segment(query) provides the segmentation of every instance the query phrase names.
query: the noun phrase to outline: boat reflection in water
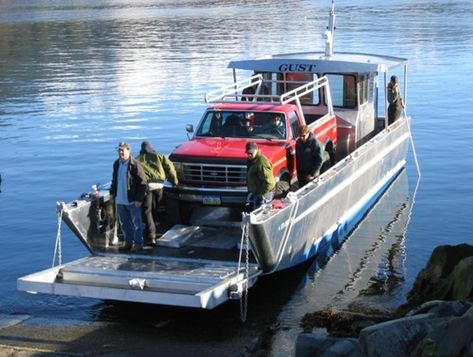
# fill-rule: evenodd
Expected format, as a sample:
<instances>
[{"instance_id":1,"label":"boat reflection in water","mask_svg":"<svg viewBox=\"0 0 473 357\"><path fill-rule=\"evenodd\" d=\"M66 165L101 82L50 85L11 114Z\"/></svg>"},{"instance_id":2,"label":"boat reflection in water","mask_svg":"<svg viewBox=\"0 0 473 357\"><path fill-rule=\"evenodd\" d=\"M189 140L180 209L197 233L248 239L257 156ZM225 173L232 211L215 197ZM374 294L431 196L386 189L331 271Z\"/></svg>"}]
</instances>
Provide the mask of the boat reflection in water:
<instances>
[{"instance_id":1,"label":"boat reflection in water","mask_svg":"<svg viewBox=\"0 0 473 357\"><path fill-rule=\"evenodd\" d=\"M340 310L349 308L356 309L361 305L363 309L393 310L403 302L403 284L405 277L405 244L406 234L415 197L415 192L409 197L407 173L404 169L363 219L349 235L338 251L334 251L333 247L328 247L324 254L319 254L314 260L298 290L284 308L279 317L283 332L275 335L274 351L292 351L296 335L301 332L300 322L304 314L326 309Z\"/></svg>"}]
</instances>

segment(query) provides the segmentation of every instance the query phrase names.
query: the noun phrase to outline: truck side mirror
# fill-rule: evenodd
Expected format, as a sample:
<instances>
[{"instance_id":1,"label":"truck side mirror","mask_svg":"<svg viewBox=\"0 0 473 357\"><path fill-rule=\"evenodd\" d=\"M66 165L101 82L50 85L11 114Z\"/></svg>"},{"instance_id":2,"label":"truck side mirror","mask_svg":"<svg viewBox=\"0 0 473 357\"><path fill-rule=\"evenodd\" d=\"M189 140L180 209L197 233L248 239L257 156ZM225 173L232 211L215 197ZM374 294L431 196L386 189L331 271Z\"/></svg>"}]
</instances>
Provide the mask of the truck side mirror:
<instances>
[{"instance_id":1,"label":"truck side mirror","mask_svg":"<svg viewBox=\"0 0 473 357\"><path fill-rule=\"evenodd\" d=\"M190 140L191 136L191 135L194 131L193 125L191 124L187 124L185 128L186 130L188 139Z\"/></svg>"}]
</instances>

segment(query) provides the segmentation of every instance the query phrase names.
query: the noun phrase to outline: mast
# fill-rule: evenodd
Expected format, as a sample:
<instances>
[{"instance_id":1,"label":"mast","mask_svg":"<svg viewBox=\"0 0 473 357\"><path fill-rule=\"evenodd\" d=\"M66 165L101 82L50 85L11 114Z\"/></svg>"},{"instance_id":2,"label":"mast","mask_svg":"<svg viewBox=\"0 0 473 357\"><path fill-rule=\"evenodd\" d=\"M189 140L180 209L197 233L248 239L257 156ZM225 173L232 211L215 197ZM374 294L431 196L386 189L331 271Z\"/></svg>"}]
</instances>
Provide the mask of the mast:
<instances>
[{"instance_id":1,"label":"mast","mask_svg":"<svg viewBox=\"0 0 473 357\"><path fill-rule=\"evenodd\" d=\"M324 34L325 42L326 40L325 52L325 56L328 57L332 57L333 53L333 44L335 29L335 17L336 19L335 10L335 5L334 0L332 0L332 7L329 16L329 23L327 27L327 29Z\"/></svg>"}]
</instances>

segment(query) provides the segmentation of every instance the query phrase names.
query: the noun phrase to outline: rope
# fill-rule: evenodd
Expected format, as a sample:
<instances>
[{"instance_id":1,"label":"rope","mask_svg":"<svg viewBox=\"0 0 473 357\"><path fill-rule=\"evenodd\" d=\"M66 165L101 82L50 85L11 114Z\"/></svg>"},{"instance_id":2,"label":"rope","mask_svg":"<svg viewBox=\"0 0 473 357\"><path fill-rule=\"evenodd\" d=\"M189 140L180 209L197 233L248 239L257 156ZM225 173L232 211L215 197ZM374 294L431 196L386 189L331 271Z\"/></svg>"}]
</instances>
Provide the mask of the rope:
<instances>
[{"instance_id":1,"label":"rope","mask_svg":"<svg viewBox=\"0 0 473 357\"><path fill-rule=\"evenodd\" d=\"M415 163L418 176L418 180L417 185L420 180L421 176L421 172L420 167L418 160L414 142L411 129L410 123L408 123L408 128L411 145L412 150L413 152L413 156Z\"/></svg>"},{"instance_id":2,"label":"rope","mask_svg":"<svg viewBox=\"0 0 473 357\"><path fill-rule=\"evenodd\" d=\"M58 265L62 265L62 246L61 233L62 217L64 209L63 203L58 203L57 216L57 235L56 239L54 252L52 266L53 267L55 266L56 256L58 257Z\"/></svg>"}]
</instances>

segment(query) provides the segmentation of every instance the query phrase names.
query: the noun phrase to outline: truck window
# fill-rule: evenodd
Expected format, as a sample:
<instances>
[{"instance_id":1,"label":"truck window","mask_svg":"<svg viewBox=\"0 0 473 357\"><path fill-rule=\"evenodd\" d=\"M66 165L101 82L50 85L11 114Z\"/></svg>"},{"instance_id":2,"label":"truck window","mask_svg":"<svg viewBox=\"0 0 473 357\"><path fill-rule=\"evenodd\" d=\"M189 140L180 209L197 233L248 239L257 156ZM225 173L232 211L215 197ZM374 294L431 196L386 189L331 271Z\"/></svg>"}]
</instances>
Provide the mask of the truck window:
<instances>
[{"instance_id":1,"label":"truck window","mask_svg":"<svg viewBox=\"0 0 473 357\"><path fill-rule=\"evenodd\" d=\"M219 111L209 111L205 114L204 118L201 122L201 124L197 131L196 136L206 136L211 137L219 135L221 124L222 126L222 113Z\"/></svg>"},{"instance_id":2,"label":"truck window","mask_svg":"<svg viewBox=\"0 0 473 357\"><path fill-rule=\"evenodd\" d=\"M326 74L329 81L332 95L332 102L334 107L355 108L357 105L357 96L356 77L352 75Z\"/></svg>"},{"instance_id":3,"label":"truck window","mask_svg":"<svg viewBox=\"0 0 473 357\"><path fill-rule=\"evenodd\" d=\"M297 114L293 111L292 111L289 116L290 124L292 133L291 138L295 140L298 138L301 125L300 124Z\"/></svg>"}]
</instances>

